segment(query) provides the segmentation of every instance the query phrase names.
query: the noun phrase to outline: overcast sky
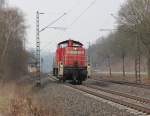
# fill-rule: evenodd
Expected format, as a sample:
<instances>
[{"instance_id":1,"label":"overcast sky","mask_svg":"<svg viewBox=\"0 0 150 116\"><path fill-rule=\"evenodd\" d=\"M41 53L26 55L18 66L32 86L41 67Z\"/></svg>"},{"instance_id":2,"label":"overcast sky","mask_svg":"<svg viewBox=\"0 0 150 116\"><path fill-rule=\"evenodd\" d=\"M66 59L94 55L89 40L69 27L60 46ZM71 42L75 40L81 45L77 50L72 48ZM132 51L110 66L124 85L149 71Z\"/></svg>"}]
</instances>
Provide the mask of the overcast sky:
<instances>
[{"instance_id":1,"label":"overcast sky","mask_svg":"<svg viewBox=\"0 0 150 116\"><path fill-rule=\"evenodd\" d=\"M104 28L114 28L116 24L115 19L109 14L114 13L112 14L116 15L121 5L125 0L96 0L92 6L72 25L71 24L94 0L9 0L9 6L14 6L20 8L24 12L26 21L26 25L28 26L27 33L27 48L35 48L35 26L36 22L35 21L36 11L39 10L40 12L44 12L45 14L40 16L40 26L41 28L47 25L59 17L65 12L67 12L67 15L63 17L63 18L52 26L65 27L69 28L65 31L60 30L48 29L40 33L41 45L41 50L44 51L54 52L56 48L57 43L63 40L65 40L71 38L79 41L83 43L87 47L89 41L92 43L94 43L98 37L102 36L106 36L109 32L100 32L99 29Z\"/></svg>"}]
</instances>

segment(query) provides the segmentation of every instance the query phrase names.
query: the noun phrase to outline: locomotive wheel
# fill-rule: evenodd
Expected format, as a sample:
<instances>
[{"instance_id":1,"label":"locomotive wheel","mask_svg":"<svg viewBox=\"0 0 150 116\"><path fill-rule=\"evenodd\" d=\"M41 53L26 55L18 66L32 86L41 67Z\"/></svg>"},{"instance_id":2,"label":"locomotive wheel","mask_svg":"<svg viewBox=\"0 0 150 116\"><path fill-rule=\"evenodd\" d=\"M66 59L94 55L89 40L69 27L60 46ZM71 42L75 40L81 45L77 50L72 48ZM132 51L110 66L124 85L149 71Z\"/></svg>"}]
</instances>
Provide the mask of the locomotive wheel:
<instances>
[{"instance_id":1,"label":"locomotive wheel","mask_svg":"<svg viewBox=\"0 0 150 116\"><path fill-rule=\"evenodd\" d=\"M77 82L75 82L77 81L73 79L73 83L75 86Z\"/></svg>"},{"instance_id":2,"label":"locomotive wheel","mask_svg":"<svg viewBox=\"0 0 150 116\"><path fill-rule=\"evenodd\" d=\"M59 81L60 83L64 83L65 81L65 79L63 77L59 77Z\"/></svg>"},{"instance_id":3,"label":"locomotive wheel","mask_svg":"<svg viewBox=\"0 0 150 116\"><path fill-rule=\"evenodd\" d=\"M78 78L78 84L81 85L82 83L82 79L80 78Z\"/></svg>"},{"instance_id":4,"label":"locomotive wheel","mask_svg":"<svg viewBox=\"0 0 150 116\"><path fill-rule=\"evenodd\" d=\"M59 79L59 83L62 83L62 79Z\"/></svg>"},{"instance_id":5,"label":"locomotive wheel","mask_svg":"<svg viewBox=\"0 0 150 116\"><path fill-rule=\"evenodd\" d=\"M79 85L81 85L82 84L82 80L79 80Z\"/></svg>"},{"instance_id":6,"label":"locomotive wheel","mask_svg":"<svg viewBox=\"0 0 150 116\"><path fill-rule=\"evenodd\" d=\"M66 79L64 76L62 79L63 83L65 83Z\"/></svg>"},{"instance_id":7,"label":"locomotive wheel","mask_svg":"<svg viewBox=\"0 0 150 116\"><path fill-rule=\"evenodd\" d=\"M73 84L77 84L77 74L75 72L73 75Z\"/></svg>"},{"instance_id":8,"label":"locomotive wheel","mask_svg":"<svg viewBox=\"0 0 150 116\"><path fill-rule=\"evenodd\" d=\"M82 83L82 76L80 71L78 69L78 76L77 81L78 79L78 84L81 85Z\"/></svg>"}]
</instances>

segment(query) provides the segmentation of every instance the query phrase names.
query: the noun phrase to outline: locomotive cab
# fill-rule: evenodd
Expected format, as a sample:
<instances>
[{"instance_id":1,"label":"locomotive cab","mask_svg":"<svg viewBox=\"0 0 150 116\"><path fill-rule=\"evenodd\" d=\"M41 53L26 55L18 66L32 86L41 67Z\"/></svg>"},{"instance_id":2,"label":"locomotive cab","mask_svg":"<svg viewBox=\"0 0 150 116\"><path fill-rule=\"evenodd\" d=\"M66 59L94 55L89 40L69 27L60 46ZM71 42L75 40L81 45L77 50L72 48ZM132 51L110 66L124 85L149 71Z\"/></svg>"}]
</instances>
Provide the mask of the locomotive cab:
<instances>
[{"instance_id":1,"label":"locomotive cab","mask_svg":"<svg viewBox=\"0 0 150 116\"><path fill-rule=\"evenodd\" d=\"M84 81L86 80L90 73L89 65L87 64L87 60L85 48L84 49L83 44L77 41L71 40L65 40L67 41L60 42L58 45L56 52L55 61L53 69L53 75L57 76L60 80L64 81L69 80L74 81L72 82L77 83L81 84L83 80Z\"/></svg>"}]
</instances>

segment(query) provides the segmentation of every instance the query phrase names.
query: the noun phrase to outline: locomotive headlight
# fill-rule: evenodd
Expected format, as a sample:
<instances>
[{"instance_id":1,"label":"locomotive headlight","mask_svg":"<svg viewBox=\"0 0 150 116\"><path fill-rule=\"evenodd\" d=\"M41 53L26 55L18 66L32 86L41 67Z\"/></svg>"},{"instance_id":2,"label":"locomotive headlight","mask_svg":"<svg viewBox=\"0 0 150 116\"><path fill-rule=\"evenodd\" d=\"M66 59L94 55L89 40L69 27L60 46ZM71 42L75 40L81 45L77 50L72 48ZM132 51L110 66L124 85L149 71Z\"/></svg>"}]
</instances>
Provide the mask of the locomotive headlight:
<instances>
[{"instance_id":1,"label":"locomotive headlight","mask_svg":"<svg viewBox=\"0 0 150 116\"><path fill-rule=\"evenodd\" d=\"M77 50L77 48L74 48L74 50Z\"/></svg>"},{"instance_id":2,"label":"locomotive headlight","mask_svg":"<svg viewBox=\"0 0 150 116\"><path fill-rule=\"evenodd\" d=\"M88 76L87 74L88 78L91 77L91 67L89 63L87 66L87 70Z\"/></svg>"}]
</instances>

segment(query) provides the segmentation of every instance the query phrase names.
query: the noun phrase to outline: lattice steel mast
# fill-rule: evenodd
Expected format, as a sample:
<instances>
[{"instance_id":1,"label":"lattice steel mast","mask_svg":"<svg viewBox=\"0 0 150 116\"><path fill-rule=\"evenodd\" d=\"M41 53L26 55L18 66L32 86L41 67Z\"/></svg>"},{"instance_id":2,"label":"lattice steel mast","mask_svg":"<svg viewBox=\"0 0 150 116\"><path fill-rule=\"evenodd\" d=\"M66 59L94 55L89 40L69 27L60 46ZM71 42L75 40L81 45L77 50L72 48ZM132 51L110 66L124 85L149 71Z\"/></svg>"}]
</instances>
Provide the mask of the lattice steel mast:
<instances>
[{"instance_id":1,"label":"lattice steel mast","mask_svg":"<svg viewBox=\"0 0 150 116\"><path fill-rule=\"evenodd\" d=\"M141 71L140 69L141 67L141 56L140 52L141 54L140 49L140 38L138 38L142 36L141 35L137 33L136 42L136 51L135 64L135 72L136 80L137 84L139 82L141 82L141 73L140 75Z\"/></svg>"},{"instance_id":2,"label":"lattice steel mast","mask_svg":"<svg viewBox=\"0 0 150 116\"><path fill-rule=\"evenodd\" d=\"M40 14L44 14L45 13L40 13L38 10L36 13L36 68L37 70L36 75L37 79L36 84L37 86L41 85L41 64L40 49L40 32L41 32L48 28L52 28L57 29L58 28L59 30L59 27L49 27L58 21L67 14L65 13L59 17L55 20L51 22L51 23L40 30L40 25L39 27L40 24L40 20L39 22L40 19L39 20L40 15Z\"/></svg>"},{"instance_id":3,"label":"lattice steel mast","mask_svg":"<svg viewBox=\"0 0 150 116\"><path fill-rule=\"evenodd\" d=\"M39 15L40 15L39 11L37 11L36 16L36 66L37 72L36 73L37 81L37 85L40 84L41 84L40 75L41 77L40 72L40 43L39 30L40 32L39 25Z\"/></svg>"}]
</instances>

